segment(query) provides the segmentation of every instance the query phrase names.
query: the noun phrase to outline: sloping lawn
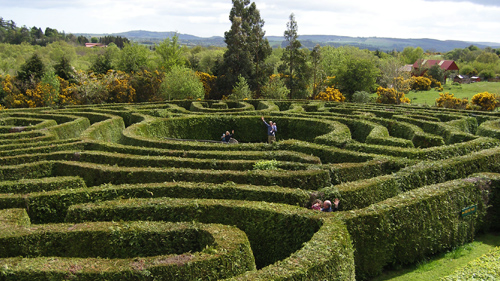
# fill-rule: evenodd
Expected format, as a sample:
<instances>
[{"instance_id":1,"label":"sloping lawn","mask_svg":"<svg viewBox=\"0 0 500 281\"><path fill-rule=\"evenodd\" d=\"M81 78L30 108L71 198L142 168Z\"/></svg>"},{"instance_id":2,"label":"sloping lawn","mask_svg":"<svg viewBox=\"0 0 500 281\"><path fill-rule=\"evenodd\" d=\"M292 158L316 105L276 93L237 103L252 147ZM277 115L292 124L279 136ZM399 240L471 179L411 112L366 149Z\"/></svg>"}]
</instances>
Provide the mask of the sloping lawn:
<instances>
[{"instance_id":1,"label":"sloping lawn","mask_svg":"<svg viewBox=\"0 0 500 281\"><path fill-rule=\"evenodd\" d=\"M497 246L500 246L500 233L493 234L491 233L476 237L476 241L457 248L447 253L441 254L420 263L413 265L388 271L374 279L371 281L384 281L388 280L393 281L419 281L438 280L442 277L450 275L456 270L463 267L469 262L476 259L492 250Z\"/></svg>"},{"instance_id":2,"label":"sloping lawn","mask_svg":"<svg viewBox=\"0 0 500 281\"><path fill-rule=\"evenodd\" d=\"M443 93L447 92L451 94L458 98L463 98L467 97L469 101L471 100L474 95L480 93L484 92L488 92L494 94L500 94L500 82L478 82L476 83L466 84L452 85L451 83L447 83L443 88ZM421 105L428 105L432 106L435 105L435 101L439 96L440 91L432 89L430 91L416 92L412 91L406 96L410 99L412 104Z\"/></svg>"}]
</instances>

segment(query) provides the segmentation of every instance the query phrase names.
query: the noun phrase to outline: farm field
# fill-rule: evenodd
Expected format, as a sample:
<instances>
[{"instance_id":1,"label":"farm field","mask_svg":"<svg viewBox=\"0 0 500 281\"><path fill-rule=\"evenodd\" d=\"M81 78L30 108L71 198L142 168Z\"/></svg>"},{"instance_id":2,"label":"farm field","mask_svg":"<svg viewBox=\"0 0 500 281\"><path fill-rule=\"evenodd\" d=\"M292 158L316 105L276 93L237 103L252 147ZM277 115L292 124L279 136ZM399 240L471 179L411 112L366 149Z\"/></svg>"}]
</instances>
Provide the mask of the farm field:
<instances>
[{"instance_id":1,"label":"farm field","mask_svg":"<svg viewBox=\"0 0 500 281\"><path fill-rule=\"evenodd\" d=\"M401 106L293 100L203 101L179 100L159 103L93 105L61 108L9 109L0 111L0 280L373 280L390 268L421 263L460 247L476 248L478 259L486 248L469 242L491 239L499 231L500 177L500 112L467 112L409 105ZM340 199L338 212L320 212L310 208L315 199L331 200ZM277 143L267 144L266 125L260 118L277 123ZM238 144L228 144L220 142L222 133L233 130ZM486 269L479 265L466 271L474 274Z\"/></svg>"},{"instance_id":2,"label":"farm field","mask_svg":"<svg viewBox=\"0 0 500 281\"><path fill-rule=\"evenodd\" d=\"M447 92L454 95L455 97L463 99L467 97L470 102L474 95L484 92L488 92L494 94L500 94L500 82L481 82L466 84L454 85L449 82L443 87L443 93ZM416 92L412 91L406 96L410 99L412 104L417 105L427 105L431 106L435 105L435 101L439 96L439 91L432 89L428 91L424 91Z\"/></svg>"}]
</instances>

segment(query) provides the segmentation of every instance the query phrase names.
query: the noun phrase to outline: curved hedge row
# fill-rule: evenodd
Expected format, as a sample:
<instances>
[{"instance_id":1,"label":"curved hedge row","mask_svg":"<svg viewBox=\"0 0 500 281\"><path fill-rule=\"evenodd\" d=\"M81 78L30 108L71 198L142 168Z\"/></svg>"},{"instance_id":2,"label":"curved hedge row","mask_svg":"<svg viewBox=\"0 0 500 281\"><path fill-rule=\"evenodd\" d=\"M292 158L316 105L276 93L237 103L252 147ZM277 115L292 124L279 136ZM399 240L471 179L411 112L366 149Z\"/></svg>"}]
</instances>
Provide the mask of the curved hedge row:
<instances>
[{"instance_id":1,"label":"curved hedge row","mask_svg":"<svg viewBox=\"0 0 500 281\"><path fill-rule=\"evenodd\" d=\"M219 279L239 275L244 272L255 269L254 260L246 234L234 227L210 224L143 222L99 222L80 224L58 224L33 227L14 227L0 234L0 274L3 280L10 280L9 275L17 280L66 280L70 278L81 280L128 280L138 278L142 280L166 280L179 279L188 280L201 278L205 280Z\"/></svg>"},{"instance_id":2,"label":"curved hedge row","mask_svg":"<svg viewBox=\"0 0 500 281\"><path fill-rule=\"evenodd\" d=\"M159 103L73 106L63 109L21 109L0 111L0 233L9 233L10 229L29 229L36 234L24 236L26 243L1 243L9 245L22 244L31 251L53 243L49 235L56 235L58 241L85 240L83 228L91 229L105 223L80 221L123 221L117 225L132 225L129 221L144 220L152 227L154 221L202 223L201 228L213 223L239 227L246 234L255 257L256 268L246 267L231 275L218 275L209 279L248 280L365 280L377 275L387 266L411 263L470 241L477 232L498 228L500 220L499 170L498 145L500 141L494 131L499 114L483 112L467 112L405 106L368 105L314 101L190 101ZM38 269L47 258L21 258L21 248L7 248L13 254L1 259L0 280L25 278L22 266ZM135 253L124 259L132 259L132 270L98 269L92 278L113 279L107 273L127 279L124 272L140 280L167 278L169 270L154 272L146 268L140 253ZM90 278L78 268L71 267L64 256L66 245L52 248L56 259L64 263L56 278ZM98 241L88 247L87 262L93 259L90 254L107 249L108 253L119 252L120 241L106 240L105 232L84 232L108 243L100 248ZM340 198L340 212L325 213L307 209L316 197L322 200ZM260 118L261 114L278 124L277 143L266 144L266 129ZM234 129L240 143L236 145L218 143L223 132ZM152 240L139 226L136 230L127 227L130 239ZM200 246L198 253L218 256L219 250L211 246ZM202 267L195 267L196 274L177 279L193 280L205 277ZM34 229L54 229L65 224L66 229L44 236ZM54 271L36 271L32 278L48 279ZM190 268L190 262L179 257L172 260L178 267ZM473 206L476 212L466 218L460 215L461 210ZM222 264L238 263L243 257L233 256ZM82 230L70 229L74 222ZM264 171L261 161L269 162ZM221 274L222 270L206 274Z\"/></svg>"}]
</instances>

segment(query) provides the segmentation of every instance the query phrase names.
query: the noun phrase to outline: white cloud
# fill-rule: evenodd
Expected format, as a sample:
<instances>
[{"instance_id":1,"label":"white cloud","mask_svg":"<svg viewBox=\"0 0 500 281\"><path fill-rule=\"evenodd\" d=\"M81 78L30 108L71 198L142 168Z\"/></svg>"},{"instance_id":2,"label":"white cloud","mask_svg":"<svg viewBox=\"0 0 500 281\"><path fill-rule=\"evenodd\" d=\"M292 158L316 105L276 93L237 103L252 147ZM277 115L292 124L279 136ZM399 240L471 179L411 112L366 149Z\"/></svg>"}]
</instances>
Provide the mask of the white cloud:
<instances>
[{"instance_id":1,"label":"white cloud","mask_svg":"<svg viewBox=\"0 0 500 281\"><path fill-rule=\"evenodd\" d=\"M368 37L431 38L445 40L449 39L469 41L481 41L500 42L499 27L500 1L476 0L353 0L349 1L329 0L263 0L255 2L265 23L264 28L267 35L283 36L290 13L294 13L298 24L299 34L323 34ZM197 0L121 0L71 0L25 0L11 1L0 0L4 20L13 20L19 25L49 27L74 33L109 33L140 29L154 31L175 31L204 37L221 36L231 27L228 17L232 5L230 0L201 1Z\"/></svg>"}]
</instances>

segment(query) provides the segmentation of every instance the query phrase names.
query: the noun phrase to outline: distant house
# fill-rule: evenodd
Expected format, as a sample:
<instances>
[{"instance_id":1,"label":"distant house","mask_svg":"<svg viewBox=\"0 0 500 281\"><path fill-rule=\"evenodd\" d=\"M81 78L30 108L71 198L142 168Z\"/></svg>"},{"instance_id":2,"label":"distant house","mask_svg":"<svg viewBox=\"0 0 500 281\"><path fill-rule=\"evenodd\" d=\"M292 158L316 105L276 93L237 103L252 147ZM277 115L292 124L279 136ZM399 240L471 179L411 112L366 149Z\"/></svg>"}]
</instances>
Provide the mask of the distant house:
<instances>
[{"instance_id":1,"label":"distant house","mask_svg":"<svg viewBox=\"0 0 500 281\"><path fill-rule=\"evenodd\" d=\"M468 84L476 82L480 82L481 81L480 77L474 76L470 77L466 75L456 75L453 80L455 82L463 84Z\"/></svg>"},{"instance_id":2,"label":"distant house","mask_svg":"<svg viewBox=\"0 0 500 281\"><path fill-rule=\"evenodd\" d=\"M85 47L89 48L98 47L106 47L108 46L101 43L85 43Z\"/></svg>"},{"instance_id":3,"label":"distant house","mask_svg":"<svg viewBox=\"0 0 500 281\"><path fill-rule=\"evenodd\" d=\"M421 74L425 73L425 70L428 69L437 64L442 69L446 72L447 71L458 71L459 69L455 62L452 60L418 60L413 64L413 68L416 70L421 70L424 72Z\"/></svg>"},{"instance_id":4,"label":"distant house","mask_svg":"<svg viewBox=\"0 0 500 281\"><path fill-rule=\"evenodd\" d=\"M412 64L409 64L402 66L399 70L403 72L412 72L413 70L413 66Z\"/></svg>"}]
</instances>

